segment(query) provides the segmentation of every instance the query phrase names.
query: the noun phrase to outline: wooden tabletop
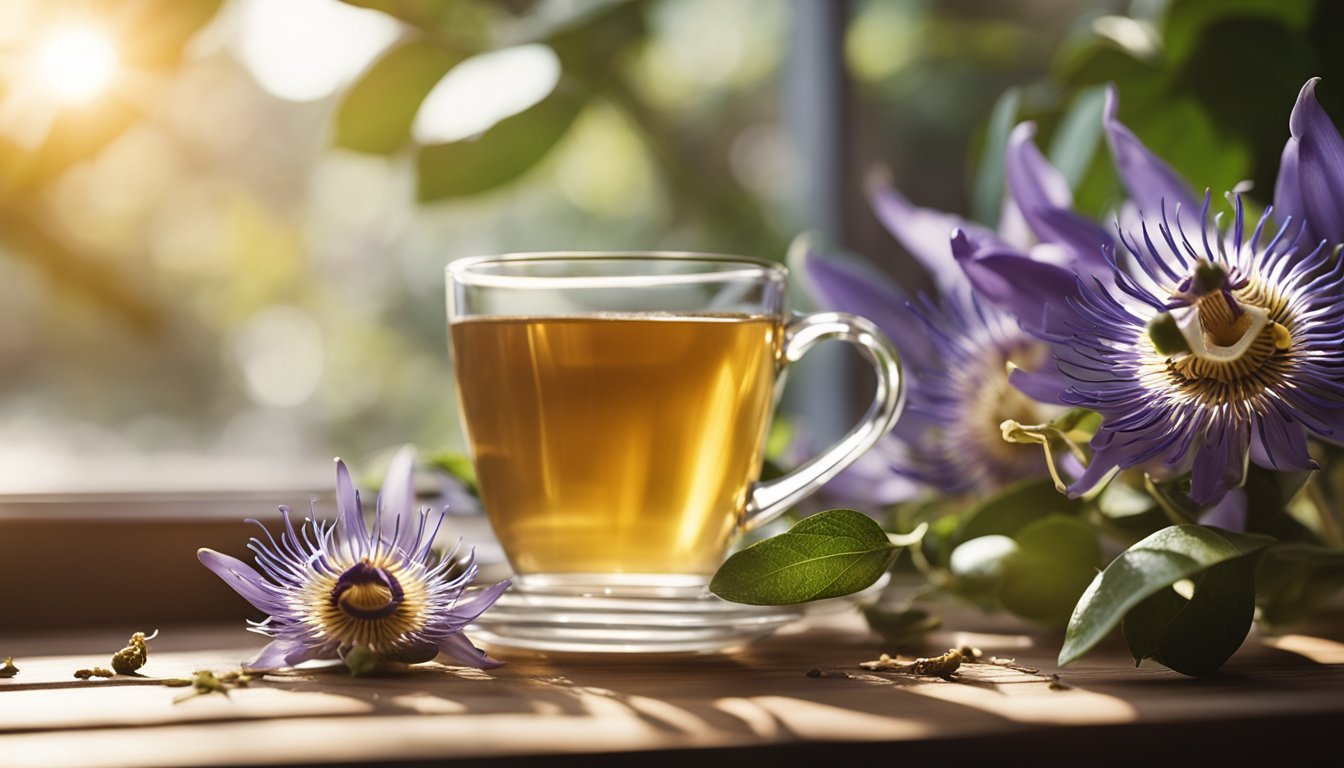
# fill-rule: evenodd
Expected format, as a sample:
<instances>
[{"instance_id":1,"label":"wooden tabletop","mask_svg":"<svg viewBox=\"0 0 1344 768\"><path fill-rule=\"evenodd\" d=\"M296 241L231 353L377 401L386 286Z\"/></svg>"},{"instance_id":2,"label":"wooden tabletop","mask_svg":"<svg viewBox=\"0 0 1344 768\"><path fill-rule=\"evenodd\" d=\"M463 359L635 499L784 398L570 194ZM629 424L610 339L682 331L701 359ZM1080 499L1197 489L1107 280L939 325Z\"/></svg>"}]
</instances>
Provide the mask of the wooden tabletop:
<instances>
[{"instance_id":1,"label":"wooden tabletop","mask_svg":"<svg viewBox=\"0 0 1344 768\"><path fill-rule=\"evenodd\" d=\"M370 679L324 671L268 677L241 689L174 702L184 691L134 679L75 681L73 670L106 662L126 637L106 632L6 638L0 656L14 655L20 674L0 682L0 766L25 766L424 763L459 760L491 764L624 765L637 753L640 766L765 759L774 765L833 763L839 760L937 759L943 765L1015 754L1025 764L1115 763L1183 754L1278 764L1285 755L1338 754L1339 726L1344 725L1344 645L1340 628L1275 638L1254 637L1220 674L1196 681L1156 667L1136 668L1115 645L1073 667L1058 671L1052 660L1059 641L1003 619L967 614L949 622L966 630L939 632L927 640L926 653L969 645L983 651L982 663L963 665L952 681L861 669L887 649L855 615L817 617L736 651L718 654L647 657L542 655L491 649L509 664L491 672L429 665L402 676ZM163 628L143 672L156 678L185 676L200 668L228 669L253 652L263 640L234 627Z\"/></svg>"}]
</instances>

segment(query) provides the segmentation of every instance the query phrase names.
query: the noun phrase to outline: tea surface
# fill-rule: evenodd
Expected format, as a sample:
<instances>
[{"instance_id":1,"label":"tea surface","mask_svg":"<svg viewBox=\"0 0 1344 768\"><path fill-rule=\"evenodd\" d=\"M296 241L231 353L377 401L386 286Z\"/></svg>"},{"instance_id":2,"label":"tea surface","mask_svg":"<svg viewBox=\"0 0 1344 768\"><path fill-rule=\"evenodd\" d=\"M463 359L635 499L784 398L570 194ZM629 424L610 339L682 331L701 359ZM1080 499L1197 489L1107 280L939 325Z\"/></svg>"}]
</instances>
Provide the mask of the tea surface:
<instances>
[{"instance_id":1,"label":"tea surface","mask_svg":"<svg viewBox=\"0 0 1344 768\"><path fill-rule=\"evenodd\" d=\"M737 315L615 315L469 319L452 323L451 334L463 416L475 461L482 500L506 553L519 573L711 574L722 559L735 530L751 482L757 479L776 375L780 328L771 318Z\"/></svg>"}]
</instances>

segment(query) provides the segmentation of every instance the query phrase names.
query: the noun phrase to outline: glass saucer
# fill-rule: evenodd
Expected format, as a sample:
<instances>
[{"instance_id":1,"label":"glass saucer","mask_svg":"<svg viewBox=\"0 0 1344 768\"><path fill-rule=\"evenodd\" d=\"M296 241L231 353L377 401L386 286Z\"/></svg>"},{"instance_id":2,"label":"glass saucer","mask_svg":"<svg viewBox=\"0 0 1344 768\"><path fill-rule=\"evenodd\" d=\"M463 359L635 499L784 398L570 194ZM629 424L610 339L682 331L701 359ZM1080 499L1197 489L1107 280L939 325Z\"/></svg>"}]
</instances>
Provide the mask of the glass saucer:
<instances>
[{"instance_id":1,"label":"glass saucer","mask_svg":"<svg viewBox=\"0 0 1344 768\"><path fill-rule=\"evenodd\" d=\"M885 576L877 583L858 594L800 605L754 606L727 602L706 592L691 596L618 596L598 593L582 595L541 587L511 588L467 630L472 640L512 648L557 652L595 653L678 653L715 651L735 647L760 638L809 614L837 611L874 600L889 578Z\"/></svg>"}]
</instances>

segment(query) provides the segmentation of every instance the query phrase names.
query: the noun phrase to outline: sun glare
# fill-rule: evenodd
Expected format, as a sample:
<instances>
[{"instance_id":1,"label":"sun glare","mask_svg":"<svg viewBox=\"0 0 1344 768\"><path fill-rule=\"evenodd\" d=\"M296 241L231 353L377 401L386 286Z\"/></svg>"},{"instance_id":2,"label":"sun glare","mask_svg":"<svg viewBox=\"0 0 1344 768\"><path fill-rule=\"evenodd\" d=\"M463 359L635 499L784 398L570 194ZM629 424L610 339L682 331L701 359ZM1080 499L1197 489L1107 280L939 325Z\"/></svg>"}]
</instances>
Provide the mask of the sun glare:
<instances>
[{"instance_id":1,"label":"sun glare","mask_svg":"<svg viewBox=\"0 0 1344 768\"><path fill-rule=\"evenodd\" d=\"M114 77L118 66L118 55L114 44L107 35L95 29L86 27L72 27L52 32L37 48L38 69L46 83L61 101L69 103L87 102L105 89Z\"/></svg>"}]
</instances>

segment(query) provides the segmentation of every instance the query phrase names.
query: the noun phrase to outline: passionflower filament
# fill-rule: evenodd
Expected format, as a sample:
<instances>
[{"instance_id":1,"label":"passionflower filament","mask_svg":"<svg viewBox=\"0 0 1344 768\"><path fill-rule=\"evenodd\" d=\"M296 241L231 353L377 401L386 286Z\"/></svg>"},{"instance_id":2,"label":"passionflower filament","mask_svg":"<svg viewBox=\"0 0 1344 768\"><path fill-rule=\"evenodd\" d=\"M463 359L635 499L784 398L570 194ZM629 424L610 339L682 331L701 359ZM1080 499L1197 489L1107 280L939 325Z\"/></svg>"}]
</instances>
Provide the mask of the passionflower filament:
<instances>
[{"instance_id":1,"label":"passionflower filament","mask_svg":"<svg viewBox=\"0 0 1344 768\"><path fill-rule=\"evenodd\" d=\"M1176 211L1174 226L1164 213L1153 234L1145 224L1139 237L1120 237L1134 267L1128 273L1117 265L1113 287L1098 281L1074 304L1078 314L1057 353L1059 369L1070 380L1063 401L1101 412L1104 421L1093 442L1094 459L1070 490L1082 494L1118 469L1141 466L1159 475L1191 474L1190 497L1199 504L1212 504L1243 481L1248 460L1273 470L1304 471L1315 467L1307 449L1307 435L1338 436L1344 420L1344 305L1337 301L1344 278L1340 260L1323 241L1307 252L1300 245L1302 224L1288 219L1271 236L1266 230L1272 210L1266 212L1248 238L1244 236L1244 211L1237 197L1230 233L1208 224L1206 198L1197 246L1187 234Z\"/></svg>"},{"instance_id":2,"label":"passionflower filament","mask_svg":"<svg viewBox=\"0 0 1344 768\"><path fill-rule=\"evenodd\" d=\"M351 655L413 664L443 656L448 662L484 668L499 664L467 641L461 631L492 605L510 584L506 580L465 598L464 591L479 573L473 557L457 558L457 548L443 556L432 548L445 515L415 509L412 481L413 450L399 451L389 469L371 527L366 524L360 499L344 463L337 459L337 520L330 522L318 521L315 514L296 530L289 507L280 507L284 525L278 539L265 529L265 541L254 537L249 544L260 572L238 559L205 548L198 553L200 560L267 617L250 628L274 640L243 667L251 670L290 667L309 660L348 659Z\"/></svg>"}]
</instances>

